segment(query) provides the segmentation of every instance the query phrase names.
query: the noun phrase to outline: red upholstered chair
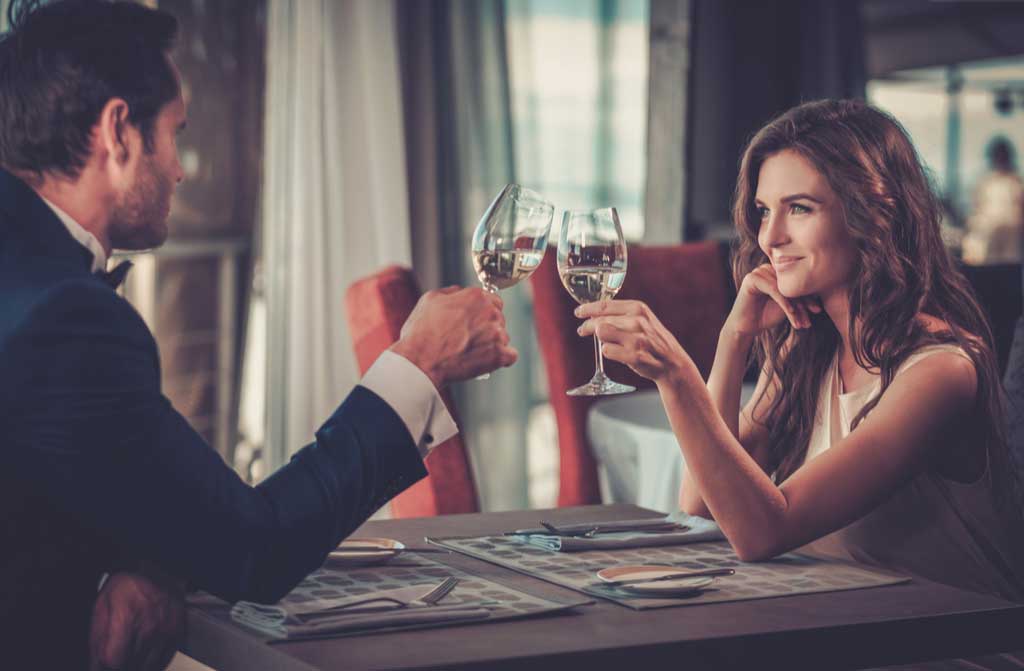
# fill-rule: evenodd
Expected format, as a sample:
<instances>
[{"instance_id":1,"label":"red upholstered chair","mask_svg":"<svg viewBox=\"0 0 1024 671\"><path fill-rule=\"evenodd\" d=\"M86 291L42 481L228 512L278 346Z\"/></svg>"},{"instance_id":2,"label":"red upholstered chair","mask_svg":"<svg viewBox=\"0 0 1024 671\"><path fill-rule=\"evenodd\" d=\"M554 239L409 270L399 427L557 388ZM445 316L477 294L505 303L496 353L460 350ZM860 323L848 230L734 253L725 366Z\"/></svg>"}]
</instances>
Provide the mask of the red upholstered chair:
<instances>
[{"instance_id":1,"label":"red upholstered chair","mask_svg":"<svg viewBox=\"0 0 1024 671\"><path fill-rule=\"evenodd\" d=\"M392 266L354 283L346 291L346 309L349 328L360 371L364 374L380 354L398 340L401 328L420 296L420 291L410 268ZM425 461L429 475L391 501L392 514L399 518L478 512L479 506L466 447L460 433L432 450ZM457 419L451 393L446 389L440 393L450 413Z\"/></svg>"},{"instance_id":2,"label":"red upholstered chair","mask_svg":"<svg viewBox=\"0 0 1024 671\"><path fill-rule=\"evenodd\" d=\"M627 278L617 298L644 300L662 322L680 341L706 378L710 371L720 331L735 296L725 246L718 242L708 241L670 246L631 246L629 250ZM551 403L557 419L560 459L560 483L558 506L596 503L600 501L596 463L585 434L587 410L596 399L591 397L567 397L564 392L589 380L594 371L594 348L590 338L582 338L575 332L581 321L572 314L576 304L563 287L557 273L555 251L551 248L531 278L537 335L547 374ZM606 371L613 380L634 385L639 389L654 387L652 383L639 377L623 365L605 360Z\"/></svg>"}]
</instances>

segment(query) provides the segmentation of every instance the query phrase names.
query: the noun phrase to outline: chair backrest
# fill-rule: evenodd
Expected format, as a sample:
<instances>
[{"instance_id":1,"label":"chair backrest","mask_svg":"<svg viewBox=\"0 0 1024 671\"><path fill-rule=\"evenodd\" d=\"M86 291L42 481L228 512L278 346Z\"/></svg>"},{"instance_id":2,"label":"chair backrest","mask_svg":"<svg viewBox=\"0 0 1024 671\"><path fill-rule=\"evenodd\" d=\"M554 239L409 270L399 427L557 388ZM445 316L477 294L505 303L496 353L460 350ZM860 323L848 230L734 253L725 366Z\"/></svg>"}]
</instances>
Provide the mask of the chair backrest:
<instances>
[{"instance_id":1,"label":"chair backrest","mask_svg":"<svg viewBox=\"0 0 1024 671\"><path fill-rule=\"evenodd\" d=\"M1001 375L1005 372L1013 340L1017 320L1022 314L1021 264L1007 264L974 266L965 264L961 266L961 270L972 286L992 328L998 366Z\"/></svg>"},{"instance_id":2,"label":"chair backrest","mask_svg":"<svg viewBox=\"0 0 1024 671\"><path fill-rule=\"evenodd\" d=\"M346 291L347 320L360 372L364 374L380 354L398 340L402 326L420 297L420 291L411 270L403 267L392 266L352 284ZM391 501L392 516L401 518L479 512L479 505L467 451L461 433L432 449L425 462L429 475ZM441 395L449 411L457 421L454 404L450 393L446 388Z\"/></svg>"},{"instance_id":3,"label":"chair backrest","mask_svg":"<svg viewBox=\"0 0 1024 671\"><path fill-rule=\"evenodd\" d=\"M681 343L705 377L709 374L717 344L719 332L728 314L734 294L728 268L728 252L722 243L708 241L670 246L630 246L627 277L618 298L643 300ZM558 506L596 503L600 501L596 461L585 435L586 415L595 398L565 396L565 391L586 382L594 372L594 349L591 340L578 337L576 330L581 321L572 314L576 304L563 287L557 273L555 252L551 248L531 280L534 296L535 324L548 379L550 401L556 416L559 442L560 468ZM621 364L606 361L606 371L612 379L644 388L654 387L651 382L640 377Z\"/></svg>"}]
</instances>

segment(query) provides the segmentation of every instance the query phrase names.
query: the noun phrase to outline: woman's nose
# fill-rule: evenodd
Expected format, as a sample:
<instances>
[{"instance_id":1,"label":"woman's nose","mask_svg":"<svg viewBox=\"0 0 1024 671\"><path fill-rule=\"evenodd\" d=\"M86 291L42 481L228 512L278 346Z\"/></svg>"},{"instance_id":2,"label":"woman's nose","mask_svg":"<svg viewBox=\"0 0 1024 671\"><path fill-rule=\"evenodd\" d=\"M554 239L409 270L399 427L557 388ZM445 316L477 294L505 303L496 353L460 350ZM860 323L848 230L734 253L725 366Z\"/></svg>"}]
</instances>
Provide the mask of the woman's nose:
<instances>
[{"instance_id":1,"label":"woman's nose","mask_svg":"<svg viewBox=\"0 0 1024 671\"><path fill-rule=\"evenodd\" d=\"M771 212L764 218L759 232L760 244L763 250L767 251L771 248L779 246L788 242L788 234L786 230L786 224L784 215Z\"/></svg>"}]
</instances>

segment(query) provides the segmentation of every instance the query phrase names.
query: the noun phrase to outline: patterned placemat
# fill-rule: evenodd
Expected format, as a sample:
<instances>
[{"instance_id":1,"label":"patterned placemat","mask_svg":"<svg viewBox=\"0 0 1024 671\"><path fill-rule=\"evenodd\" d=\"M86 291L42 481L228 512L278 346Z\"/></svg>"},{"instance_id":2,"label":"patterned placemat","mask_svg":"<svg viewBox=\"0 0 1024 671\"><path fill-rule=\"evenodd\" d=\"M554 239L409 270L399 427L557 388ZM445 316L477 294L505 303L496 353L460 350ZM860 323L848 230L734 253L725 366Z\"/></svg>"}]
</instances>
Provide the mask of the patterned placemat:
<instances>
[{"instance_id":1,"label":"patterned placemat","mask_svg":"<svg viewBox=\"0 0 1024 671\"><path fill-rule=\"evenodd\" d=\"M539 597L481 577L460 568L449 566L425 557L413 557L407 554L383 565L360 567L333 567L330 561L309 575L284 598L282 602L301 603L317 597L326 598L362 595L377 591L421 584L435 583L451 576L458 578L460 582L443 600L445 606L486 602L491 615L485 619L469 622L474 624L561 613L576 607L594 603L590 598L564 602ZM240 626L230 615L231 604L204 593L189 596L189 605L200 609L212 617ZM452 621L380 628L364 631L305 636L300 639L330 638L442 626L464 625L468 622ZM294 636L287 639L274 639L262 631L246 627L247 631L257 634L269 643L300 640Z\"/></svg>"},{"instance_id":2,"label":"patterned placemat","mask_svg":"<svg viewBox=\"0 0 1024 671\"><path fill-rule=\"evenodd\" d=\"M511 536L428 538L431 543L587 594L607 599L637 610L709 603L715 603L884 586L909 581L907 577L843 561L821 559L791 552L766 562L744 563L738 560L727 542L707 542L684 545L561 553L530 546ZM735 575L717 578L709 588L690 596L675 598L637 596L604 584L595 575L598 570L618 566L651 564L696 570L725 567L735 568Z\"/></svg>"}]
</instances>

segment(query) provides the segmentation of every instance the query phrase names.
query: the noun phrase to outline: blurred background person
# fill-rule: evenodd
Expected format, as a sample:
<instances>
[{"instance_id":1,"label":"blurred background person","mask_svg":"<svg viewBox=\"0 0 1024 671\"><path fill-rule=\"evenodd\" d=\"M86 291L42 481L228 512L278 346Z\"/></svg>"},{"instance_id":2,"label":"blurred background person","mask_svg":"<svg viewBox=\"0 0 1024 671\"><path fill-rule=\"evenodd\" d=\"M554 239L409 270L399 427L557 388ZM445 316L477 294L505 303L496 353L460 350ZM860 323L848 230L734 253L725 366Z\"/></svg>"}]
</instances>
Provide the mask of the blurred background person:
<instances>
[{"instance_id":1,"label":"blurred background person","mask_svg":"<svg viewBox=\"0 0 1024 671\"><path fill-rule=\"evenodd\" d=\"M974 197L974 211L967 220L967 231L962 243L964 261L971 264L1019 263L1021 259L1022 235L1024 231L1024 182L1016 172L1014 147L1005 137L996 137L989 145L987 151L990 170L985 174L976 187Z\"/></svg>"}]
</instances>

